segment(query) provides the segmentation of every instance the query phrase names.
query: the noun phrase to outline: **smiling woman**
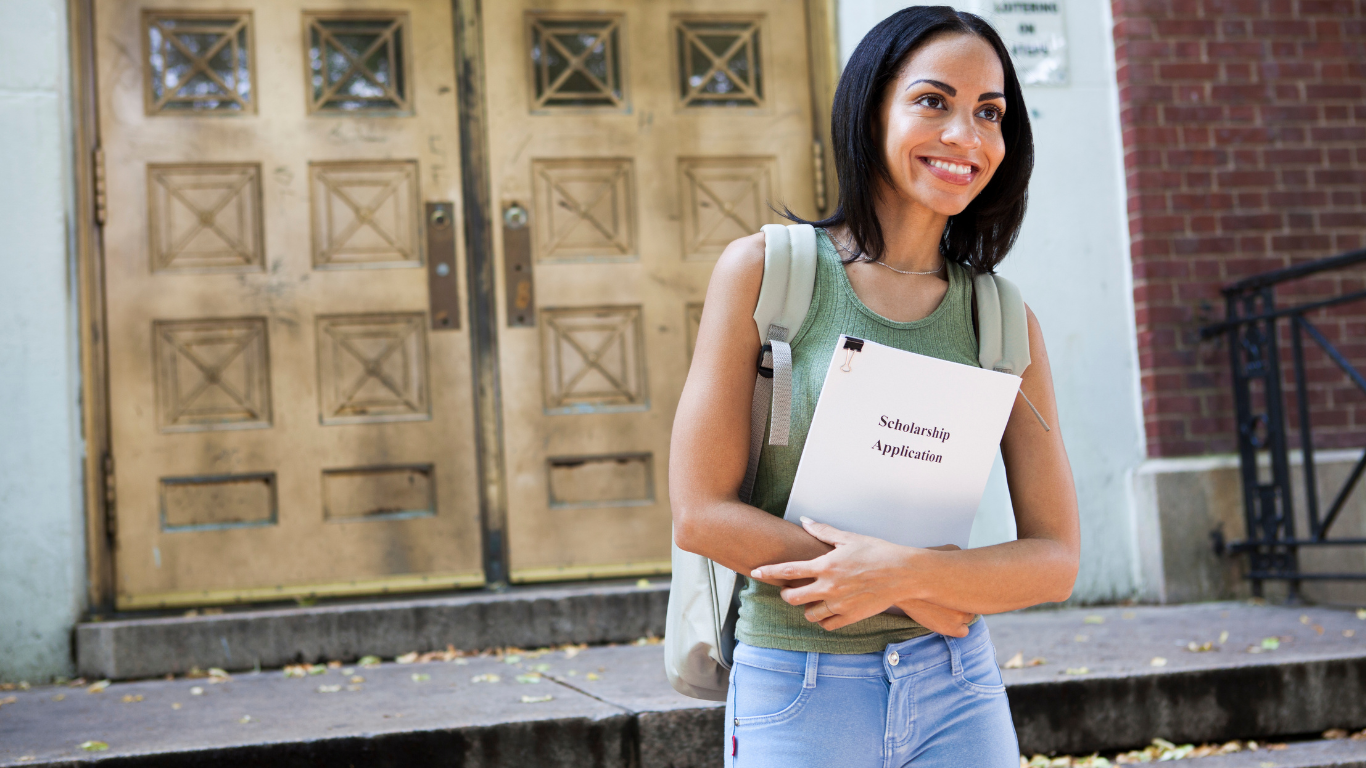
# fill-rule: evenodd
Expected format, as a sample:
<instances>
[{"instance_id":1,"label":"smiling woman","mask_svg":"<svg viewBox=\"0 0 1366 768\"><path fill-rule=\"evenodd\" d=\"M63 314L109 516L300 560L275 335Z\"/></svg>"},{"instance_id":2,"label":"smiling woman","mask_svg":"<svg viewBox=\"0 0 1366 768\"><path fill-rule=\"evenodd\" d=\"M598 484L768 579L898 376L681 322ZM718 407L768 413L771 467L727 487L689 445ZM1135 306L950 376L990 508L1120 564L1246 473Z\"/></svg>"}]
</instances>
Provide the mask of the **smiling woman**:
<instances>
[{"instance_id":1,"label":"smiling woman","mask_svg":"<svg viewBox=\"0 0 1366 768\"><path fill-rule=\"evenodd\" d=\"M1077 573L1079 540L1076 496L1060 430L1044 430L1024 403L1016 402L1001 443L1019 534L1017 541L964 551L950 545L918 550L806 520L800 527L782 520L830 357L841 333L965 365L979 364L972 293L974 276L992 272L1010 250L1022 223L1033 160L1032 137L1018 80L1000 38L984 20L946 7L912 7L892 15L869 33L851 56L836 93L831 123L841 200L832 217L810 223L787 210L788 218L817 227L817 266L807 318L791 333L792 415L787 445L763 444L750 498L740 498L750 444L749 417L761 340L752 318L763 279L766 241L762 233L731 242L712 273L693 360L672 433L670 484L676 544L745 575L725 720L727 766L963 766L1003 768L1017 764L1018 752L1004 689L985 622L978 617L1068 598ZM1043 331L1027 308L1030 359L1019 388L1049 424L1058 422Z\"/></svg>"}]
</instances>

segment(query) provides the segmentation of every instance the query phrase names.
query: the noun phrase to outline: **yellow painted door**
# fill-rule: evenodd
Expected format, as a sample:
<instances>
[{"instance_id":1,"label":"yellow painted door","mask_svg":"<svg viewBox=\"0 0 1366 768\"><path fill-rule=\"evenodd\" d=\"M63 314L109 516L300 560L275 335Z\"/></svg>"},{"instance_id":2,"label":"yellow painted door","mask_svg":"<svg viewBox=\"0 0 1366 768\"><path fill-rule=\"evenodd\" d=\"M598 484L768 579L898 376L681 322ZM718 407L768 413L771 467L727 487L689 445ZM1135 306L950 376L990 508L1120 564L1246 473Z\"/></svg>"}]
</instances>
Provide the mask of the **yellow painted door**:
<instances>
[{"instance_id":1,"label":"yellow painted door","mask_svg":"<svg viewBox=\"0 0 1366 768\"><path fill-rule=\"evenodd\" d=\"M666 495L669 434L709 276L723 245L777 219L769 203L813 215L812 132L805 4L794 0L510 0L483 4L484 51L488 83L489 159L501 288L499 341L507 476L507 534L510 578L521 581L658 573L669 568L670 514Z\"/></svg>"},{"instance_id":2,"label":"yellow painted door","mask_svg":"<svg viewBox=\"0 0 1366 768\"><path fill-rule=\"evenodd\" d=\"M107 220L103 229L116 522L117 605L135 607L429 588L482 583L469 340L459 308L466 305L459 200L460 173L451 3L438 0L102 0L95 4L100 131L107 191Z\"/></svg>"}]
</instances>

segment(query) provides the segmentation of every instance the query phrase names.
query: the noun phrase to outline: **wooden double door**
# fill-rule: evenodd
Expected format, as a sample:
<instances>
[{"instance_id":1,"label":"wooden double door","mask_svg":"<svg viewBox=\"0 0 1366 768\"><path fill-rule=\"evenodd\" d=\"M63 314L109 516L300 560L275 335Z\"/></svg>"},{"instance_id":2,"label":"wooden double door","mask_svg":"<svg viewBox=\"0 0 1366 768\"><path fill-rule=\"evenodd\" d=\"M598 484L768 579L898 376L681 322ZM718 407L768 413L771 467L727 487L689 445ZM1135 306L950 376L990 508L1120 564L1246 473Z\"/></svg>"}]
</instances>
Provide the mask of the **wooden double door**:
<instances>
[{"instance_id":1,"label":"wooden double door","mask_svg":"<svg viewBox=\"0 0 1366 768\"><path fill-rule=\"evenodd\" d=\"M668 439L712 265L725 243L776 219L770 203L818 212L806 7L792 0L484 2L482 16L439 1L100 0L94 16L100 148L106 204L102 235L116 603L129 608L444 588L485 583L487 573L519 582L667 572L669 556ZM473 29L484 82L459 83L473 55L456 37Z\"/></svg>"}]
</instances>

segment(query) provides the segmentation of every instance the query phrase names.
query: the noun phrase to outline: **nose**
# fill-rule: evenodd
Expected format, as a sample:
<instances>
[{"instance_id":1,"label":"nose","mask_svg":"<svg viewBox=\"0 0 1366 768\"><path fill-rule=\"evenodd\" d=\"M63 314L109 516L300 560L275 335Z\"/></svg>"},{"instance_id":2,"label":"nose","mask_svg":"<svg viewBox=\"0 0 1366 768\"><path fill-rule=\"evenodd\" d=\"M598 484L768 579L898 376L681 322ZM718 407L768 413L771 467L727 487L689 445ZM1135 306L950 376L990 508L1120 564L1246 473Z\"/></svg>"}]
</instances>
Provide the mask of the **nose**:
<instances>
[{"instance_id":1,"label":"nose","mask_svg":"<svg viewBox=\"0 0 1366 768\"><path fill-rule=\"evenodd\" d=\"M962 147L966 149L978 149L982 144L982 139L975 120L971 112L960 110L945 126L941 139L944 144Z\"/></svg>"}]
</instances>

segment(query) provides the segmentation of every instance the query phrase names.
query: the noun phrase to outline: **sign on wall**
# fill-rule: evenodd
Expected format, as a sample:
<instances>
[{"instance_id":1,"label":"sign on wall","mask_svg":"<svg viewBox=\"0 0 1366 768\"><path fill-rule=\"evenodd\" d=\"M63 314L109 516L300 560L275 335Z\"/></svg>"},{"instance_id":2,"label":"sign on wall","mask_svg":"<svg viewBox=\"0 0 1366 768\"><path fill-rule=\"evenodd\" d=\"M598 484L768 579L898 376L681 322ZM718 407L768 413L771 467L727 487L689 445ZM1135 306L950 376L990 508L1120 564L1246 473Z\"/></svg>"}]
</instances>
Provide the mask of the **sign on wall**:
<instances>
[{"instance_id":1,"label":"sign on wall","mask_svg":"<svg viewBox=\"0 0 1366 768\"><path fill-rule=\"evenodd\" d=\"M1021 84L1025 86L1062 86L1068 84L1066 33L1061 0L992 0L990 7L990 18L1010 53Z\"/></svg>"}]
</instances>

